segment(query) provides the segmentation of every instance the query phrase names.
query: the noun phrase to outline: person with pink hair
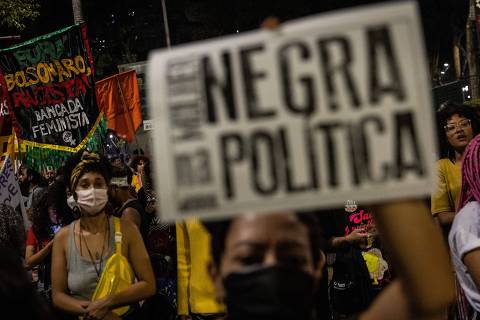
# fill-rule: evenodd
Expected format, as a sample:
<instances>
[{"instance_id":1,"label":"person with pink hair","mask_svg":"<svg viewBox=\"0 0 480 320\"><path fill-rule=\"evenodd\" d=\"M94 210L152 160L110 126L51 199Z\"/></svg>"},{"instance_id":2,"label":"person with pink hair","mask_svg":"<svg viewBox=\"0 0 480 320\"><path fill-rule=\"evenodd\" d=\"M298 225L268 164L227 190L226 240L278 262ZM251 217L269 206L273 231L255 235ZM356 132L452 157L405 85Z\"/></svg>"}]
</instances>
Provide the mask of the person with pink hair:
<instances>
[{"instance_id":1,"label":"person with pink hair","mask_svg":"<svg viewBox=\"0 0 480 320\"><path fill-rule=\"evenodd\" d=\"M460 286L461 286L468 301L478 314L480 311L480 210L480 135L477 135L470 143L465 152L462 167L462 187L458 204L458 212L456 215L449 234L449 243L452 255L452 259Z\"/></svg>"}]
</instances>

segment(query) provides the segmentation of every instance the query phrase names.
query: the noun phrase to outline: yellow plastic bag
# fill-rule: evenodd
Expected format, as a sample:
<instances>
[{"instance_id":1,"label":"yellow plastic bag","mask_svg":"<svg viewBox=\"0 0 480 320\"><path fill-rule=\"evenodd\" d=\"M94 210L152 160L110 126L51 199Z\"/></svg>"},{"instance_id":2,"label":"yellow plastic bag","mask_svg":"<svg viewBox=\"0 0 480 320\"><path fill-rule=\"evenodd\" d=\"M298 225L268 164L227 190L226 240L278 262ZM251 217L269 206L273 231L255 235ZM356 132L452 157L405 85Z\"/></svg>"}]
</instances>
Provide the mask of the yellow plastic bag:
<instances>
[{"instance_id":1,"label":"yellow plastic bag","mask_svg":"<svg viewBox=\"0 0 480 320\"><path fill-rule=\"evenodd\" d=\"M115 236L115 252L108 260L103 271L92 298L92 301L99 300L113 294L123 291L131 286L134 280L134 273L127 259L122 254L122 236L120 224L120 219L114 216ZM130 308L130 306L126 306L111 310L118 316L124 315Z\"/></svg>"}]
</instances>

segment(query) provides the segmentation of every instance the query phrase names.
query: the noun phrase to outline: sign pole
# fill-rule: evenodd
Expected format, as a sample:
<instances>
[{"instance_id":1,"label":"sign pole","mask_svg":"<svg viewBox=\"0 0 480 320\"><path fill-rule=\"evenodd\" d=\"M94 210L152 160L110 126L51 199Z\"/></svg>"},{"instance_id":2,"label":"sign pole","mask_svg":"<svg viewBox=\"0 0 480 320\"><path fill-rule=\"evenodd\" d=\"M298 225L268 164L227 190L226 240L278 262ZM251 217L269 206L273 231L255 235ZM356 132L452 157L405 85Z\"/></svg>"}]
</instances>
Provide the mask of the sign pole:
<instances>
[{"instance_id":1,"label":"sign pole","mask_svg":"<svg viewBox=\"0 0 480 320\"><path fill-rule=\"evenodd\" d=\"M170 33L168 22L167 10L165 2L165 0L161 0L162 6L163 18L165 31L167 48L171 48L171 44Z\"/></svg>"}]
</instances>

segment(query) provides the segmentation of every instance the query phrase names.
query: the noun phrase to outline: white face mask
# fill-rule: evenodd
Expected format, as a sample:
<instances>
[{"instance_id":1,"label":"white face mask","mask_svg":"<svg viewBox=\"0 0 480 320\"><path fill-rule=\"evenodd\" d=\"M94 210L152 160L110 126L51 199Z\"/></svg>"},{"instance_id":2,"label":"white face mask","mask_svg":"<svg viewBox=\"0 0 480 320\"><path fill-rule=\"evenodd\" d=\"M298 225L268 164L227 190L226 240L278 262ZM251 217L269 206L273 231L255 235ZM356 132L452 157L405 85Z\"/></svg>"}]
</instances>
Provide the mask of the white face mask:
<instances>
[{"instance_id":1,"label":"white face mask","mask_svg":"<svg viewBox=\"0 0 480 320\"><path fill-rule=\"evenodd\" d=\"M69 208L73 210L77 205L77 204L72 194L71 196L67 198L67 204Z\"/></svg>"},{"instance_id":2,"label":"white face mask","mask_svg":"<svg viewBox=\"0 0 480 320\"><path fill-rule=\"evenodd\" d=\"M105 207L108 201L107 189L101 189L91 188L89 189L76 191L77 197L76 202L83 212L85 212L91 215L94 215L101 212Z\"/></svg>"}]
</instances>

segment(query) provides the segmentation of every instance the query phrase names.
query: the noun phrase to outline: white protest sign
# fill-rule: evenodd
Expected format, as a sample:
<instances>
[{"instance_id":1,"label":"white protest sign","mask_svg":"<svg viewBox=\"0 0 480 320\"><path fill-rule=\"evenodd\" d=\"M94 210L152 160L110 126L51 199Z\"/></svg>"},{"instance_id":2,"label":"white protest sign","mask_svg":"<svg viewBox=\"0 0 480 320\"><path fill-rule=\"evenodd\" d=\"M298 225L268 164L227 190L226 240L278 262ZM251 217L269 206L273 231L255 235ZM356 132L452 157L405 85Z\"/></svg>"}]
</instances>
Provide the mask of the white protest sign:
<instances>
[{"instance_id":1,"label":"white protest sign","mask_svg":"<svg viewBox=\"0 0 480 320\"><path fill-rule=\"evenodd\" d=\"M30 224L27 217L20 188L17 180L15 174L13 164L10 158L11 157L7 157L0 172L0 203L5 204L12 207L18 214L22 216L24 223L26 229Z\"/></svg>"},{"instance_id":2,"label":"white protest sign","mask_svg":"<svg viewBox=\"0 0 480 320\"><path fill-rule=\"evenodd\" d=\"M417 5L412 1L342 11L313 17L283 25L276 31L260 31L158 51L150 56L148 71L149 101L154 117L154 155L161 216L165 220L182 219L193 214L202 218L224 216L253 210L261 212L282 209L307 209L343 206L346 199L353 198L365 204L407 197L419 197L429 194L436 146L434 138L432 105Z\"/></svg>"}]
</instances>

